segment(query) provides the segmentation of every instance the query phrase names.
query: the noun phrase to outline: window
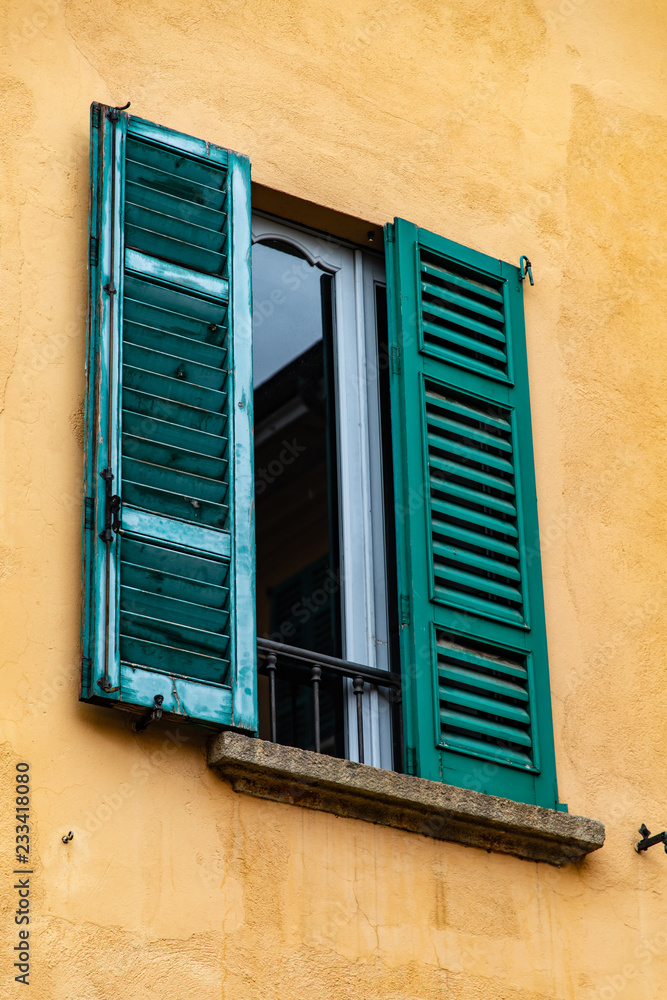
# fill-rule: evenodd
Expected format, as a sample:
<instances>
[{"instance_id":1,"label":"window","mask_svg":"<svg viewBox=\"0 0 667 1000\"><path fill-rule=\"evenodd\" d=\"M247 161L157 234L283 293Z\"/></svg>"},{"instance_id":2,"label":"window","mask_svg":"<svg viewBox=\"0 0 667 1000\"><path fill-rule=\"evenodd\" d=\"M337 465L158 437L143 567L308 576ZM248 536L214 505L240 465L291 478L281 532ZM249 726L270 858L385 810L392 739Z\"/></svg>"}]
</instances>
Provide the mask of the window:
<instances>
[{"instance_id":1,"label":"window","mask_svg":"<svg viewBox=\"0 0 667 1000\"><path fill-rule=\"evenodd\" d=\"M258 632L383 670L401 669L404 767L413 774L543 805L557 805L532 453L521 285L517 269L398 220L386 229L387 310L383 259L257 215L250 224L249 163L237 154L93 104L91 138L91 241L85 494L82 698L146 713L158 711L255 734L266 725L257 709L255 583ZM348 680L322 684L322 750L356 757L356 698ZM392 707L380 684L373 688L363 713L365 762L392 766ZM289 669L282 674L277 689L279 739L309 746L304 678ZM384 397L377 343L386 336L388 401ZM391 608L398 634L393 662L390 653ZM251 272L254 286L254 380L252 366Z\"/></svg>"},{"instance_id":2,"label":"window","mask_svg":"<svg viewBox=\"0 0 667 1000\"><path fill-rule=\"evenodd\" d=\"M256 215L252 227L254 361L257 632L282 642L388 670L388 625L381 451L378 347L375 295L385 284L381 258ZM313 749L312 690L308 672L284 662L278 677L277 741ZM355 705L349 682L324 674L321 692L321 747L326 753L358 759ZM364 761L392 768L391 707L386 692L374 687L365 697ZM260 677L260 733L269 735L267 695Z\"/></svg>"}]
</instances>

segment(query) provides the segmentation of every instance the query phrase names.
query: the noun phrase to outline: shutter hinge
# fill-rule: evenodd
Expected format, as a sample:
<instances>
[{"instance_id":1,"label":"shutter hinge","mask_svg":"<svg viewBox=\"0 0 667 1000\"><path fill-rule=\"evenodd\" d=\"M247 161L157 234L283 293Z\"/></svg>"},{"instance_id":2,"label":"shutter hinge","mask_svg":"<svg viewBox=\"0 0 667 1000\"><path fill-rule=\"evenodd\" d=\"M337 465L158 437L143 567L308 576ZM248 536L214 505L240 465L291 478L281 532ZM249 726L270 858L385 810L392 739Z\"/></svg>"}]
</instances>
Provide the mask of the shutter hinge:
<instances>
[{"instance_id":1,"label":"shutter hinge","mask_svg":"<svg viewBox=\"0 0 667 1000\"><path fill-rule=\"evenodd\" d=\"M395 243L395 229L394 224L386 224L385 231L385 236L386 242L391 243Z\"/></svg>"},{"instance_id":2,"label":"shutter hinge","mask_svg":"<svg viewBox=\"0 0 667 1000\"><path fill-rule=\"evenodd\" d=\"M93 128L98 129L100 124L100 108L98 104L94 104L92 108L91 119L91 123Z\"/></svg>"},{"instance_id":3,"label":"shutter hinge","mask_svg":"<svg viewBox=\"0 0 667 1000\"><path fill-rule=\"evenodd\" d=\"M100 477L105 481L105 523L104 530L99 533L100 540L110 544L113 540L113 533L118 533L121 529L120 517L121 499L119 495L112 494L112 485L114 476L110 468L106 468L100 472Z\"/></svg>"},{"instance_id":4,"label":"shutter hinge","mask_svg":"<svg viewBox=\"0 0 667 1000\"><path fill-rule=\"evenodd\" d=\"M401 373L401 364L400 349L394 345L391 349L391 362L392 372L397 375Z\"/></svg>"},{"instance_id":5,"label":"shutter hinge","mask_svg":"<svg viewBox=\"0 0 667 1000\"><path fill-rule=\"evenodd\" d=\"M410 614L410 601L408 595L401 595L400 602L400 610L401 626L406 626L410 624L411 617Z\"/></svg>"},{"instance_id":6,"label":"shutter hinge","mask_svg":"<svg viewBox=\"0 0 667 1000\"><path fill-rule=\"evenodd\" d=\"M99 240L98 238L91 235L89 243L89 263L91 267L96 267L98 264Z\"/></svg>"},{"instance_id":7,"label":"shutter hinge","mask_svg":"<svg viewBox=\"0 0 667 1000\"><path fill-rule=\"evenodd\" d=\"M120 686L111 686L110 678L107 676L100 678L97 682L98 686L107 694L113 693L119 691L120 691Z\"/></svg>"},{"instance_id":8,"label":"shutter hinge","mask_svg":"<svg viewBox=\"0 0 667 1000\"><path fill-rule=\"evenodd\" d=\"M162 717L162 707L164 699L164 695L156 695L154 698L154 705L147 713L138 720L135 726L135 731L140 732L147 728L148 725L158 720Z\"/></svg>"},{"instance_id":9,"label":"shutter hinge","mask_svg":"<svg viewBox=\"0 0 667 1000\"><path fill-rule=\"evenodd\" d=\"M412 747L406 747L405 752L406 772L410 775L415 775L417 770L416 761L416 748Z\"/></svg>"},{"instance_id":10,"label":"shutter hinge","mask_svg":"<svg viewBox=\"0 0 667 1000\"><path fill-rule=\"evenodd\" d=\"M92 528L94 524L94 499L90 497L86 497L84 503L84 525L86 529Z\"/></svg>"}]
</instances>

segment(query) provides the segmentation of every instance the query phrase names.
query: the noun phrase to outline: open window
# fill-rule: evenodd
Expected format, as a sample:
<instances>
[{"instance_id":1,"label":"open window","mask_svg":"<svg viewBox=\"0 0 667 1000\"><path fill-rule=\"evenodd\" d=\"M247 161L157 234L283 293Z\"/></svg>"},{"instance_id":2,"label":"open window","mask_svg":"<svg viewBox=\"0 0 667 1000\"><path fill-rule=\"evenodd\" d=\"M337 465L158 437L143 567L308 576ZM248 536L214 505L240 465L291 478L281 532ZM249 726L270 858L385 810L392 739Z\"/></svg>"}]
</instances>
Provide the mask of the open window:
<instances>
[{"instance_id":1,"label":"open window","mask_svg":"<svg viewBox=\"0 0 667 1000\"><path fill-rule=\"evenodd\" d=\"M383 479L378 323L384 319L376 304L384 294L383 258L258 215L253 217L253 354L255 422L255 469L258 636L385 671L389 668L389 633ZM314 750L313 691L309 663L281 655L276 681L276 734L278 742ZM320 680L320 750L331 754L359 760L356 703L350 679L325 669ZM363 704L364 762L393 767L391 690L367 685ZM259 699L260 735L270 736L268 678L260 676Z\"/></svg>"},{"instance_id":2,"label":"open window","mask_svg":"<svg viewBox=\"0 0 667 1000\"><path fill-rule=\"evenodd\" d=\"M154 717L163 714L213 727L224 727L485 792L556 808L557 799L520 270L398 219L386 229L384 256L258 214L251 220L249 163L243 156L98 104L91 110L91 220L83 548L82 698Z\"/></svg>"}]
</instances>

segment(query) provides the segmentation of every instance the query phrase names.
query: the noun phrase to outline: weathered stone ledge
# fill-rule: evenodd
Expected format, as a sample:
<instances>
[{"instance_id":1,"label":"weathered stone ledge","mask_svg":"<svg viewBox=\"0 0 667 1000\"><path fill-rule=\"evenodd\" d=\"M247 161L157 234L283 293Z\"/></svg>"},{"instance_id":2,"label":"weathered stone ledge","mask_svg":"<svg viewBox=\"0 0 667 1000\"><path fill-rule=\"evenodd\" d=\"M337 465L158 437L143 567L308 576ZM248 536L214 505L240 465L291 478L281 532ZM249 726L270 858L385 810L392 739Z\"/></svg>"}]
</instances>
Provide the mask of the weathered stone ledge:
<instances>
[{"instance_id":1,"label":"weathered stone ledge","mask_svg":"<svg viewBox=\"0 0 667 1000\"><path fill-rule=\"evenodd\" d=\"M273 744L231 732L225 732L211 739L208 749L208 764L238 792L388 826L436 838L531 860L560 865L579 859L603 845L605 833L603 824L597 821L488 795L302 750Z\"/></svg>"}]
</instances>

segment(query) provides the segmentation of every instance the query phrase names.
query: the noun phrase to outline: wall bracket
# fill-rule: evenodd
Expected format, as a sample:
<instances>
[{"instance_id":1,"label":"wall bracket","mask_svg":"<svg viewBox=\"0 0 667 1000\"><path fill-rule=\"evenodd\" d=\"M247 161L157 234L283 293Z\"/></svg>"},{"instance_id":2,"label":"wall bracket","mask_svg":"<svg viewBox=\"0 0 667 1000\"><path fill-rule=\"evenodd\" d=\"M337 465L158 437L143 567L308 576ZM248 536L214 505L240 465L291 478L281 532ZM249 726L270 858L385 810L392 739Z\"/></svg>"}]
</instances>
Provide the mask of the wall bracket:
<instances>
[{"instance_id":1,"label":"wall bracket","mask_svg":"<svg viewBox=\"0 0 667 1000\"><path fill-rule=\"evenodd\" d=\"M638 831L642 836L642 840L637 843L635 849L639 853L648 850L648 848L662 842L664 846L665 853L667 853L667 830L656 835L652 836L644 823Z\"/></svg>"}]
</instances>

